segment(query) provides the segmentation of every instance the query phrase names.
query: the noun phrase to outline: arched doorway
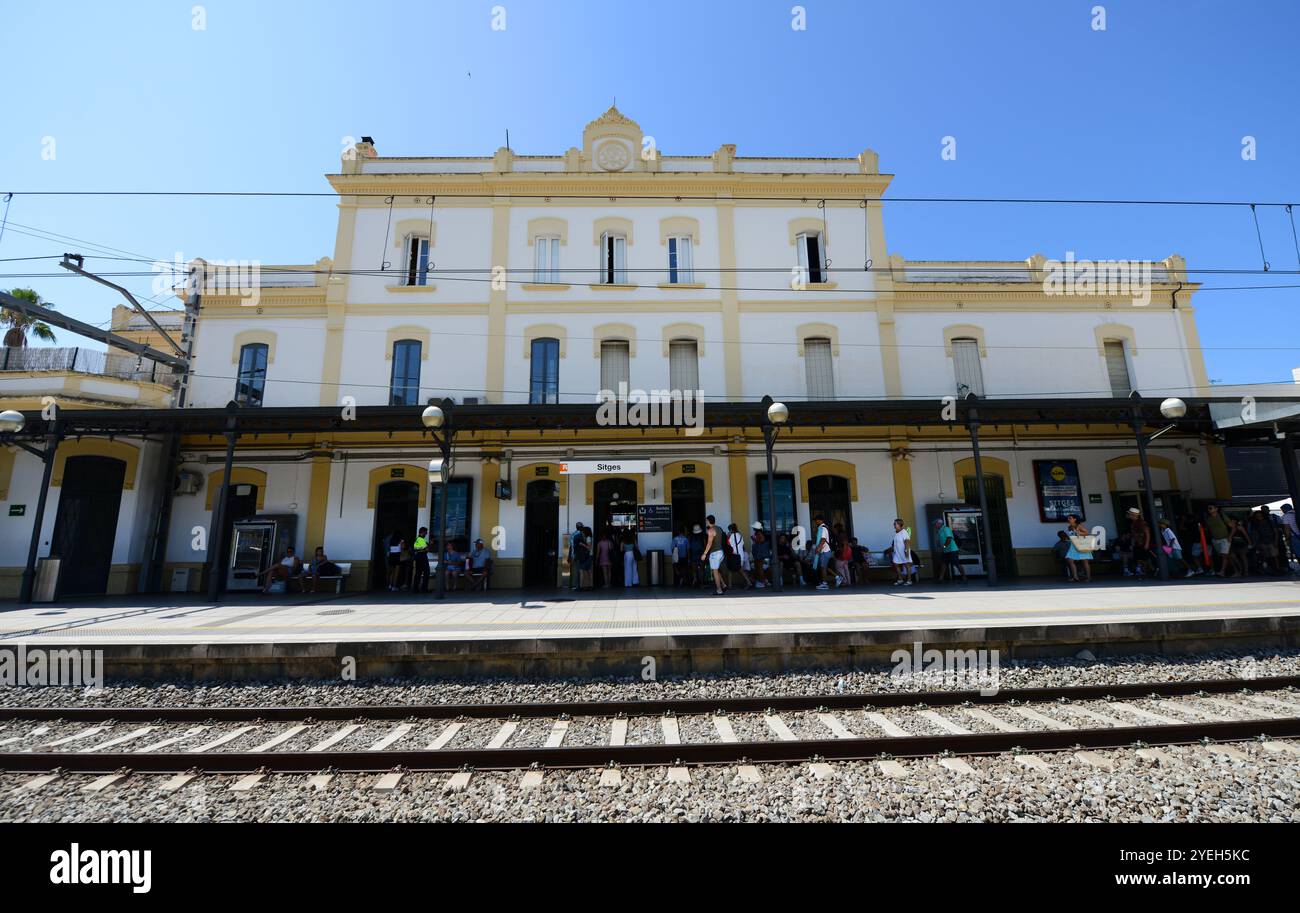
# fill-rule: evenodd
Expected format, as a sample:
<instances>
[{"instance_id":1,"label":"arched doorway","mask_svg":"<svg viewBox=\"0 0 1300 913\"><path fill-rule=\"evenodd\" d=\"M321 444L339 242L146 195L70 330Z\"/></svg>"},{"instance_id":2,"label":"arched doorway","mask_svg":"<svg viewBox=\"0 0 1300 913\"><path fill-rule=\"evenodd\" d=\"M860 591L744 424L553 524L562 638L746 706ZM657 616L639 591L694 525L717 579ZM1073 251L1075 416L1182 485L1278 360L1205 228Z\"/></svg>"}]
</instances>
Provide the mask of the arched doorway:
<instances>
[{"instance_id":1,"label":"arched doorway","mask_svg":"<svg viewBox=\"0 0 1300 913\"><path fill-rule=\"evenodd\" d=\"M695 477L678 477L671 482L671 500L674 532L684 526L688 534L696 524L703 528L707 511L706 504L705 485L703 480Z\"/></svg>"},{"instance_id":2,"label":"arched doorway","mask_svg":"<svg viewBox=\"0 0 1300 913\"><path fill-rule=\"evenodd\" d=\"M819 475L808 479L808 489L810 520L820 515L825 519L829 528L833 530L837 524L842 524L848 536L853 536L853 529L851 505L851 490L849 480L841 476L831 475Z\"/></svg>"},{"instance_id":3,"label":"arched doorway","mask_svg":"<svg viewBox=\"0 0 1300 913\"><path fill-rule=\"evenodd\" d=\"M558 483L552 480L537 479L528 483L525 492L524 575L523 580L525 587L555 587L557 580L559 536L559 506Z\"/></svg>"},{"instance_id":4,"label":"arched doorway","mask_svg":"<svg viewBox=\"0 0 1300 913\"><path fill-rule=\"evenodd\" d=\"M601 532L612 526L621 534L622 529L630 528L635 529L635 520L637 501L637 484L634 480L619 478L608 478L596 481L593 487L593 517L594 529Z\"/></svg>"},{"instance_id":5,"label":"arched doorway","mask_svg":"<svg viewBox=\"0 0 1300 913\"><path fill-rule=\"evenodd\" d=\"M407 541L408 547L413 543L417 530L420 488L416 482L405 480L395 480L380 484L376 489L375 500L375 513L370 580L372 589L387 589L388 555L388 539L395 532Z\"/></svg>"},{"instance_id":6,"label":"arched doorway","mask_svg":"<svg viewBox=\"0 0 1300 913\"><path fill-rule=\"evenodd\" d=\"M58 595L101 595L106 593L111 567L126 465L122 460L101 456L73 456L66 460L50 554L62 559Z\"/></svg>"}]
</instances>

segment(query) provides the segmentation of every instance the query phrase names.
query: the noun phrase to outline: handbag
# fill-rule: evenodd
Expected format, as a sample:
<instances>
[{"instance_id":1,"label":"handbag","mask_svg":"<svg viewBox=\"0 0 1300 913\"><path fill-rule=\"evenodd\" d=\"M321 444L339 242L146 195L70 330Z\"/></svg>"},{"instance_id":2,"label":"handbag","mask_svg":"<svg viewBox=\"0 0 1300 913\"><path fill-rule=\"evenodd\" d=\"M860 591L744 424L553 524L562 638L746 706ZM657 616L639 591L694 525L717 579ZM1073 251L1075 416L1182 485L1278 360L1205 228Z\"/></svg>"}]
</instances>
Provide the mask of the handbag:
<instances>
[{"instance_id":1,"label":"handbag","mask_svg":"<svg viewBox=\"0 0 1300 913\"><path fill-rule=\"evenodd\" d=\"M1090 553L1094 551L1096 546L1096 536L1086 535L1088 536L1070 536L1070 540L1075 550L1081 553Z\"/></svg>"}]
</instances>

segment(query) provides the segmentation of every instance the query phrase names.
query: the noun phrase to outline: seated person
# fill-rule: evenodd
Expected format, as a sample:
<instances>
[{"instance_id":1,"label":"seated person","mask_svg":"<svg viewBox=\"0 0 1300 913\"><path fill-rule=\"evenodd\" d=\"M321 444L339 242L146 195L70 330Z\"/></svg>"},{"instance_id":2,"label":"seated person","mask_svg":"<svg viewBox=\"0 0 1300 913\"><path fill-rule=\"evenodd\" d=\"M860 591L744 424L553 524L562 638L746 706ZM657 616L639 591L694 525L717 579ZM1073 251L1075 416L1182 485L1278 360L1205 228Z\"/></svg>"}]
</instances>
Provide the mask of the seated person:
<instances>
[{"instance_id":1,"label":"seated person","mask_svg":"<svg viewBox=\"0 0 1300 913\"><path fill-rule=\"evenodd\" d=\"M772 586L773 582L771 571L771 545L768 541L765 532L760 528L754 531L751 547L752 570L758 587Z\"/></svg>"},{"instance_id":2,"label":"seated person","mask_svg":"<svg viewBox=\"0 0 1300 913\"><path fill-rule=\"evenodd\" d=\"M445 572L445 588L449 591L456 589L457 581L464 576L467 563L467 556L457 551L454 542L450 541L446 545L445 561L443 565Z\"/></svg>"},{"instance_id":3,"label":"seated person","mask_svg":"<svg viewBox=\"0 0 1300 913\"><path fill-rule=\"evenodd\" d=\"M1058 540L1052 548L1052 552L1058 560L1060 569L1065 577L1071 577L1070 570L1066 559L1070 549L1071 545L1068 534L1064 531L1058 531Z\"/></svg>"},{"instance_id":4,"label":"seated person","mask_svg":"<svg viewBox=\"0 0 1300 913\"><path fill-rule=\"evenodd\" d=\"M275 582L281 580L285 581L287 593L289 581L299 576L302 571L302 561L296 556L294 546L288 546L284 556L278 563L274 564L262 573L268 578L263 592L268 593Z\"/></svg>"},{"instance_id":5,"label":"seated person","mask_svg":"<svg viewBox=\"0 0 1300 913\"><path fill-rule=\"evenodd\" d=\"M468 554L466 558L466 569L469 579L471 590L479 588L485 584L489 574L492 557L491 551L486 548L484 541L480 538L475 541L474 547Z\"/></svg>"},{"instance_id":6,"label":"seated person","mask_svg":"<svg viewBox=\"0 0 1300 913\"><path fill-rule=\"evenodd\" d=\"M341 576L341 570L338 565L330 561L322 547L317 547L312 560L305 570L301 581L305 592L315 592L319 585L319 579L323 576L328 578ZM306 588L310 579L310 589Z\"/></svg>"}]
</instances>

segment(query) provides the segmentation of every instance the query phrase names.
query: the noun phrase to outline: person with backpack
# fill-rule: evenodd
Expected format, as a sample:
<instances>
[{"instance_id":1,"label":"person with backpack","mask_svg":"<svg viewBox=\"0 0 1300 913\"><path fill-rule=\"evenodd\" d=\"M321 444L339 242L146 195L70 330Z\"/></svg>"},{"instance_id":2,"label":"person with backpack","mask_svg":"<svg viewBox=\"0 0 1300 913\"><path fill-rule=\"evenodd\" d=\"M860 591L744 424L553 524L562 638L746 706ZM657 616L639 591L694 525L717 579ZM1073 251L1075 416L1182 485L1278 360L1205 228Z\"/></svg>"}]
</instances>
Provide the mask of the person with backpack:
<instances>
[{"instance_id":1,"label":"person with backpack","mask_svg":"<svg viewBox=\"0 0 1300 913\"><path fill-rule=\"evenodd\" d=\"M832 573L831 566L833 551L830 540L830 531L823 517L819 515L814 518L815 528L814 541L811 550L812 573L820 577L820 583L815 587L819 590L826 590L830 588L828 580ZM837 577L836 587L842 579Z\"/></svg>"},{"instance_id":2,"label":"person with backpack","mask_svg":"<svg viewBox=\"0 0 1300 913\"><path fill-rule=\"evenodd\" d=\"M745 580L745 589L754 589L754 583L749 572L749 560L745 547L744 537L739 531L737 524L732 523L728 526L726 563L729 581L732 574L738 571Z\"/></svg>"},{"instance_id":3,"label":"person with backpack","mask_svg":"<svg viewBox=\"0 0 1300 913\"><path fill-rule=\"evenodd\" d=\"M671 554L674 570L674 587L679 588L688 585L691 580L691 550L690 541L687 535L687 528L683 524L671 541Z\"/></svg>"},{"instance_id":4,"label":"person with backpack","mask_svg":"<svg viewBox=\"0 0 1300 913\"><path fill-rule=\"evenodd\" d=\"M950 527L940 518L936 518L934 522L939 553L938 560L939 579L947 579L954 582L959 572L963 583L968 581L967 575L960 561L960 550L954 534Z\"/></svg>"}]
</instances>

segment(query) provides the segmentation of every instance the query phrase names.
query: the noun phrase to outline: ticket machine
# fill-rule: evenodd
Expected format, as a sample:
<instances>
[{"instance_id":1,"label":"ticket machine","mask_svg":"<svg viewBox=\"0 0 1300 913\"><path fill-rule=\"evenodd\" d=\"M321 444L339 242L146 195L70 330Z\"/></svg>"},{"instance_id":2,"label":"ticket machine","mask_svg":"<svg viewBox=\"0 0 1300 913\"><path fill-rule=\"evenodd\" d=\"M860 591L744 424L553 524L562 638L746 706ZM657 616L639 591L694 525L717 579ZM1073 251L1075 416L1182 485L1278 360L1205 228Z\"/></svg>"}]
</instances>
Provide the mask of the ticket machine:
<instances>
[{"instance_id":1,"label":"ticket machine","mask_svg":"<svg viewBox=\"0 0 1300 913\"><path fill-rule=\"evenodd\" d=\"M283 557L287 548L296 542L297 515L260 515L235 521L232 528L230 558L227 571L226 589L232 591L262 589L266 584L265 573L272 564Z\"/></svg>"}]
</instances>

